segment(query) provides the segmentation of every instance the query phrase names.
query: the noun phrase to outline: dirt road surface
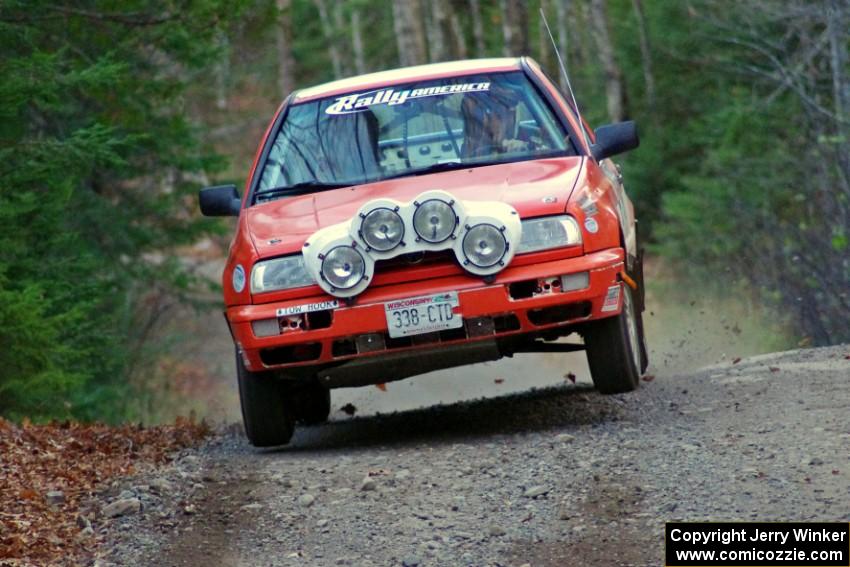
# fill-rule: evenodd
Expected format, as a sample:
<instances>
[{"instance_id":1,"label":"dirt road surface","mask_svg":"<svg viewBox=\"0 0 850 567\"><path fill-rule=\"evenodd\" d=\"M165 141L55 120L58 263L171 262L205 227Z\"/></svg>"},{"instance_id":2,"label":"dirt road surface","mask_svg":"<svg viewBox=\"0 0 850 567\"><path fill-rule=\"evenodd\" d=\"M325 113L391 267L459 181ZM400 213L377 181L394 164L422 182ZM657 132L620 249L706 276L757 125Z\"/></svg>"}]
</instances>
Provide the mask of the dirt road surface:
<instances>
[{"instance_id":1,"label":"dirt road surface","mask_svg":"<svg viewBox=\"0 0 850 567\"><path fill-rule=\"evenodd\" d=\"M98 565L231 566L430 565L662 565L664 521L672 520L850 520L850 346L841 346L754 357L689 372L660 372L633 394L604 397L596 393L582 375L575 385L561 378L555 385L488 398L380 414L347 416L337 411L331 424L299 430L291 446L274 451L249 448L236 427L225 430L207 446L178 460L171 470L162 472L173 492L149 497L141 514L115 519L114 542ZM487 365L457 371L518 388L536 376L563 375L564 359L527 356L500 366ZM391 408L398 383L385 394L375 389L355 390L352 399L366 407L384 398Z\"/></svg>"}]
</instances>

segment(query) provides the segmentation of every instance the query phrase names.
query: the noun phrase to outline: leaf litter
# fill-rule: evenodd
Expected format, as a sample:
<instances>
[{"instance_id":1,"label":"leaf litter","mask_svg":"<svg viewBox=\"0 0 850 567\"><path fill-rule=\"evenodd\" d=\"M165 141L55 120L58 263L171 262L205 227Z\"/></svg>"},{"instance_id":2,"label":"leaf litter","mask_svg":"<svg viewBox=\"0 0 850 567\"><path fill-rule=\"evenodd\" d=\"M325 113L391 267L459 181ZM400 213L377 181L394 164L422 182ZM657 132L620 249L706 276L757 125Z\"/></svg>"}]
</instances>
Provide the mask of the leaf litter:
<instances>
[{"instance_id":1,"label":"leaf litter","mask_svg":"<svg viewBox=\"0 0 850 567\"><path fill-rule=\"evenodd\" d=\"M140 466L167 463L176 451L197 444L209 434L209 428L205 423L179 417L173 424L150 427L129 424L120 426L59 422L37 425L25 420L19 425L0 417L0 565L80 565L90 561L103 537L98 530L107 522L92 505L113 480L135 474ZM91 524L93 529L80 529Z\"/></svg>"}]
</instances>

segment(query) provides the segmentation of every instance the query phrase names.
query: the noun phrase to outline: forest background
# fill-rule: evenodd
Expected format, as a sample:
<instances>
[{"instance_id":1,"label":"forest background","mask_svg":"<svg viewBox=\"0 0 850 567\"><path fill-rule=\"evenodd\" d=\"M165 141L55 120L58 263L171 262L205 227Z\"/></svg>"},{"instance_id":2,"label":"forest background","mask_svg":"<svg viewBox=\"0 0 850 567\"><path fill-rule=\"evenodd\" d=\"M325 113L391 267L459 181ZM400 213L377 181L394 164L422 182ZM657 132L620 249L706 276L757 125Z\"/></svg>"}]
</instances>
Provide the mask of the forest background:
<instances>
[{"instance_id":1,"label":"forest background","mask_svg":"<svg viewBox=\"0 0 850 567\"><path fill-rule=\"evenodd\" d=\"M629 118L639 122L642 147L622 159L628 191L634 200L653 262L664 266L678 291L735 298L743 305L767 310L777 323L773 345L822 345L850 341L850 38L850 0L529 0L169 0L107 1L0 0L0 298L0 415L12 418L156 421L168 413L162 409L209 386L210 376L182 347L201 321L218 323L217 274L207 269L224 255L233 226L199 217L195 192L205 184L244 181L260 136L280 101L295 88L371 71L437 61L505 55L532 55L556 78L556 60L539 13L543 9L568 66L581 109L592 126Z\"/></svg>"}]
</instances>

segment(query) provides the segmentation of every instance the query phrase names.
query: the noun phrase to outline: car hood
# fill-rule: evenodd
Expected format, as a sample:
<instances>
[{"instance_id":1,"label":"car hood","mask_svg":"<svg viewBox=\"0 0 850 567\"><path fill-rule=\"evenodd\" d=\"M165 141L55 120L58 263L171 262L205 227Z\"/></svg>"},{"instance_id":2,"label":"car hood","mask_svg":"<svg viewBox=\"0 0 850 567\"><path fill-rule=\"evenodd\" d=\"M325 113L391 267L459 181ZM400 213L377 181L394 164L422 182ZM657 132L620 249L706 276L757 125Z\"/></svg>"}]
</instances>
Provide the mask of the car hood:
<instances>
[{"instance_id":1,"label":"car hood","mask_svg":"<svg viewBox=\"0 0 850 567\"><path fill-rule=\"evenodd\" d=\"M391 180L279 199L250 207L247 211L246 227L260 257L265 257L298 252L305 241L315 232L321 228L349 220L365 202L378 198L389 198L404 202L412 200L424 191L438 189L447 191L462 200L506 202L513 206L523 218L563 213L580 171L583 157L576 156L509 163Z\"/></svg>"}]
</instances>

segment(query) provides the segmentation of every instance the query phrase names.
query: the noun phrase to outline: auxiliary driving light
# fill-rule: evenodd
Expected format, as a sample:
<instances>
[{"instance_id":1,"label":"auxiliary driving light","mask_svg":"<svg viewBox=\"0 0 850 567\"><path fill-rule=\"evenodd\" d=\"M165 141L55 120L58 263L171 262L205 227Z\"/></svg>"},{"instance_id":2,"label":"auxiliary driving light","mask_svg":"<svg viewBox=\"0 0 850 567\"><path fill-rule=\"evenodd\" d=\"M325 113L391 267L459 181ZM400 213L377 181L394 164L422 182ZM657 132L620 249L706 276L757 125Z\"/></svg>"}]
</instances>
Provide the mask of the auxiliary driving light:
<instances>
[{"instance_id":1,"label":"auxiliary driving light","mask_svg":"<svg viewBox=\"0 0 850 567\"><path fill-rule=\"evenodd\" d=\"M281 331L278 319L276 318L265 319L255 320L250 323L255 336L259 338L279 335Z\"/></svg>"},{"instance_id":2,"label":"auxiliary driving light","mask_svg":"<svg viewBox=\"0 0 850 567\"><path fill-rule=\"evenodd\" d=\"M363 278L365 274L365 261L361 253L351 246L341 245L332 249L322 258L321 271L322 277L333 287L344 290L356 286Z\"/></svg>"},{"instance_id":3,"label":"auxiliary driving light","mask_svg":"<svg viewBox=\"0 0 850 567\"><path fill-rule=\"evenodd\" d=\"M360 235L369 247L380 252L385 252L393 249L401 243L405 233L404 222L397 212L385 207L379 207L364 215L360 228Z\"/></svg>"},{"instance_id":4,"label":"auxiliary driving light","mask_svg":"<svg viewBox=\"0 0 850 567\"><path fill-rule=\"evenodd\" d=\"M489 268L502 261L508 249L509 245L502 230L491 224L479 224L468 229L463 239L462 247L464 255L467 261L481 268Z\"/></svg>"},{"instance_id":5,"label":"auxiliary driving light","mask_svg":"<svg viewBox=\"0 0 850 567\"><path fill-rule=\"evenodd\" d=\"M379 198L365 202L351 219L319 229L302 246L303 264L309 276L327 293L338 298L355 298L368 288L382 262L404 255L452 252L458 263L470 276L490 278L509 265L522 240L523 224L516 210L509 204L497 201L462 200L445 191L436 189L423 192L410 201L399 201L388 198ZM536 239L545 239L552 231L539 226ZM561 231L566 232L559 221L555 221ZM255 279L262 280L258 271Z\"/></svg>"},{"instance_id":6,"label":"auxiliary driving light","mask_svg":"<svg viewBox=\"0 0 850 567\"><path fill-rule=\"evenodd\" d=\"M563 292L579 290L587 288L589 285L589 272L580 272L571 274L563 275L561 277L561 288Z\"/></svg>"},{"instance_id":7,"label":"auxiliary driving light","mask_svg":"<svg viewBox=\"0 0 850 567\"><path fill-rule=\"evenodd\" d=\"M453 235L458 223L458 219L451 204L439 199L430 199L416 205L416 210L413 216L413 226L416 233L421 239L431 243L441 243Z\"/></svg>"}]
</instances>

